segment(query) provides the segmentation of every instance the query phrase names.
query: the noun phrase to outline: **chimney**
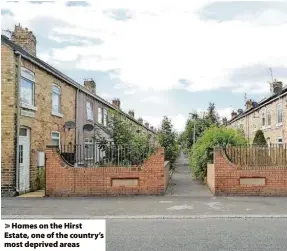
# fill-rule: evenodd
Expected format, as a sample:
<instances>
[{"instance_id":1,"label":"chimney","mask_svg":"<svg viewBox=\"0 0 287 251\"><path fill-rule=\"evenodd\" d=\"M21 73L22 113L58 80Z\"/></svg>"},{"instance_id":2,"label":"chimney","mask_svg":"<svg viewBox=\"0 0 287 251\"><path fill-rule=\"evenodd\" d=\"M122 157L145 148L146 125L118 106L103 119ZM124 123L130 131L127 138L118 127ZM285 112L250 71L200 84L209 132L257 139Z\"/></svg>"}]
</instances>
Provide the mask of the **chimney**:
<instances>
[{"instance_id":1,"label":"chimney","mask_svg":"<svg viewBox=\"0 0 287 251\"><path fill-rule=\"evenodd\" d=\"M231 117L232 119L237 116L237 114L234 110L231 114Z\"/></svg>"},{"instance_id":2,"label":"chimney","mask_svg":"<svg viewBox=\"0 0 287 251\"><path fill-rule=\"evenodd\" d=\"M253 100L249 99L248 101L247 99L245 106L246 106L246 110L248 110L252 108L253 106Z\"/></svg>"},{"instance_id":3,"label":"chimney","mask_svg":"<svg viewBox=\"0 0 287 251\"><path fill-rule=\"evenodd\" d=\"M143 119L142 118L138 118L138 122L141 124L143 124Z\"/></svg>"},{"instance_id":4,"label":"chimney","mask_svg":"<svg viewBox=\"0 0 287 251\"><path fill-rule=\"evenodd\" d=\"M12 33L11 37L11 41L20 46L24 49L29 53L34 56L36 56L36 45L37 43L36 38L33 33L26 28L24 29L19 23L18 27L16 24L14 30Z\"/></svg>"},{"instance_id":5,"label":"chimney","mask_svg":"<svg viewBox=\"0 0 287 251\"><path fill-rule=\"evenodd\" d=\"M149 128L149 123L145 122L147 123L144 124L146 128Z\"/></svg>"},{"instance_id":6,"label":"chimney","mask_svg":"<svg viewBox=\"0 0 287 251\"><path fill-rule=\"evenodd\" d=\"M134 111L133 110L129 110L128 114L133 117L134 117Z\"/></svg>"},{"instance_id":7,"label":"chimney","mask_svg":"<svg viewBox=\"0 0 287 251\"><path fill-rule=\"evenodd\" d=\"M152 126L150 126L150 130L154 131L154 127Z\"/></svg>"},{"instance_id":8,"label":"chimney","mask_svg":"<svg viewBox=\"0 0 287 251\"><path fill-rule=\"evenodd\" d=\"M112 104L119 109L120 109L120 100L118 99L114 99L113 101L112 99Z\"/></svg>"},{"instance_id":9,"label":"chimney","mask_svg":"<svg viewBox=\"0 0 287 251\"><path fill-rule=\"evenodd\" d=\"M270 84L270 89L272 93L273 94L277 94L281 93L283 88L283 84L282 81L277 81L276 79L271 83Z\"/></svg>"},{"instance_id":10,"label":"chimney","mask_svg":"<svg viewBox=\"0 0 287 251\"><path fill-rule=\"evenodd\" d=\"M95 81L91 78L92 79L85 79L84 82L84 87L93 93L96 94L96 85Z\"/></svg>"}]
</instances>

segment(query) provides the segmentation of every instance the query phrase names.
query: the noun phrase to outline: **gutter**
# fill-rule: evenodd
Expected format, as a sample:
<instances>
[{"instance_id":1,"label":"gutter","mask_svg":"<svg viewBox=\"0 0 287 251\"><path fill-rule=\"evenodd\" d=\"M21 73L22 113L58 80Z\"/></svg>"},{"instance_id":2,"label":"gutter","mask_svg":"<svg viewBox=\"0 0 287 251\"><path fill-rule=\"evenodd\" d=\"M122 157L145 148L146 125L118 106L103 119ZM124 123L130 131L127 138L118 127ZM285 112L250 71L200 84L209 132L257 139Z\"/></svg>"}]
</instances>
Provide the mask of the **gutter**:
<instances>
[{"instance_id":1,"label":"gutter","mask_svg":"<svg viewBox=\"0 0 287 251\"><path fill-rule=\"evenodd\" d=\"M276 98L272 99L269 101L260 105L254 109L253 109L246 113L242 116L239 118L229 122L228 125L231 125L232 123L237 121L242 118L247 116L248 115L269 104L273 102L278 99L280 99L284 96L287 95L287 92L284 92L282 93L278 96Z\"/></svg>"},{"instance_id":2,"label":"gutter","mask_svg":"<svg viewBox=\"0 0 287 251\"><path fill-rule=\"evenodd\" d=\"M31 62L41 68L45 70L51 74L57 77L63 81L73 86L79 90L83 91L86 94L93 97L106 105L114 110L117 110L125 116L131 119L130 117L119 109L115 109L115 107L111 105L111 104L104 100L99 97L92 94L79 84L71 79L70 80L51 70L27 56L17 51L18 55L21 55L21 57ZM144 127L143 125L139 123L136 119L133 119L133 121L139 125ZM156 133L150 130L145 127L146 129L156 135L157 135Z\"/></svg>"},{"instance_id":3,"label":"gutter","mask_svg":"<svg viewBox=\"0 0 287 251\"><path fill-rule=\"evenodd\" d=\"M21 55L17 50L15 53L18 57L18 67L17 78L18 82L17 87L17 104L16 123L16 192L19 193L19 175L20 171L19 164L19 140L20 122L20 94L21 76Z\"/></svg>"}]
</instances>

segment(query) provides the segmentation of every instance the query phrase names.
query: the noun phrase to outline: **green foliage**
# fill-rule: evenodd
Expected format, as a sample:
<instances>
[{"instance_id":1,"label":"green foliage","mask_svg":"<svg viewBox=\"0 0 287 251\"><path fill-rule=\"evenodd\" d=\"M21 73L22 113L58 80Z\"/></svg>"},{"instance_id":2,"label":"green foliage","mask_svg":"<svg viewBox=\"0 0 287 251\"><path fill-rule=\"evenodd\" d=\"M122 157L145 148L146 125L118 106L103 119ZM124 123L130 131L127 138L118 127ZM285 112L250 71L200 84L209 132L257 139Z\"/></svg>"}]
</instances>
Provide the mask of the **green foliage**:
<instances>
[{"instance_id":1,"label":"green foliage","mask_svg":"<svg viewBox=\"0 0 287 251\"><path fill-rule=\"evenodd\" d=\"M228 145L245 144L247 143L245 138L239 133L235 130L227 128L221 128L214 126L210 127L212 128L207 129L194 145L190 153L190 166L196 178L202 179L206 176L207 166L208 163L212 162L213 158L213 148L216 146L222 146L224 147Z\"/></svg>"},{"instance_id":2,"label":"green foliage","mask_svg":"<svg viewBox=\"0 0 287 251\"><path fill-rule=\"evenodd\" d=\"M200 137L202 136L205 131L206 130L212 126L219 126L220 123L218 114L216 111L215 104L213 103L209 103L209 106L202 116L199 116L197 112L190 113L190 117L187 122L186 125L184 133L180 136L181 145L182 145L185 152L193 146L194 142L194 133L195 135L195 141Z\"/></svg>"},{"instance_id":3,"label":"green foliage","mask_svg":"<svg viewBox=\"0 0 287 251\"><path fill-rule=\"evenodd\" d=\"M170 161L171 167L172 168L174 168L174 162L175 162L179 152L179 147L177 143L177 139L175 131L173 130L173 126L170 120L165 116L162 121L161 127L159 135L159 142L161 146L165 148L165 160Z\"/></svg>"},{"instance_id":4,"label":"green foliage","mask_svg":"<svg viewBox=\"0 0 287 251\"><path fill-rule=\"evenodd\" d=\"M103 158L102 162L109 160L112 165L120 163L124 165L135 165L139 164L146 158L155 150L153 145L150 142L150 136L146 133L141 133L131 124L129 120L125 119L120 113L116 112L110 112L110 118L108 124L110 134L113 140L112 144L103 139L100 143L100 148L105 151L106 158Z\"/></svg>"},{"instance_id":5,"label":"green foliage","mask_svg":"<svg viewBox=\"0 0 287 251\"><path fill-rule=\"evenodd\" d=\"M266 145L267 143L266 139L265 138L264 134L262 130L257 130L253 141L253 144L260 145Z\"/></svg>"}]
</instances>

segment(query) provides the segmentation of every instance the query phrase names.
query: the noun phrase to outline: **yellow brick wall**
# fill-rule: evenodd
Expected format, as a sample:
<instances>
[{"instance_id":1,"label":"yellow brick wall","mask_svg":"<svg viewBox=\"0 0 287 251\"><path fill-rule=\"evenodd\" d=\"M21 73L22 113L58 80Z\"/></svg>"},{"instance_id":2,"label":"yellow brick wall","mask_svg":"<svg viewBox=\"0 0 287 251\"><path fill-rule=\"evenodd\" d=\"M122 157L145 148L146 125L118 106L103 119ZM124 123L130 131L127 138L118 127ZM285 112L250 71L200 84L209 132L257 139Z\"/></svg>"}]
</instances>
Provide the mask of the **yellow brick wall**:
<instances>
[{"instance_id":1,"label":"yellow brick wall","mask_svg":"<svg viewBox=\"0 0 287 251\"><path fill-rule=\"evenodd\" d=\"M52 143L51 135L52 131L56 131L60 132L61 144L66 145L66 147L70 141L73 145L74 143L75 130L64 130L63 126L65 122L70 120L75 121L76 89L36 66L26 60L22 60L22 66L30 70L35 73L35 105L37 108L34 118L22 116L20 120L22 126L30 127L31 131L31 147L30 184L31 190L36 189L37 165L37 157L38 151L44 151L47 145ZM62 118L52 115L52 85L55 84L59 86L61 90L61 109L64 116Z\"/></svg>"},{"instance_id":2,"label":"yellow brick wall","mask_svg":"<svg viewBox=\"0 0 287 251\"><path fill-rule=\"evenodd\" d=\"M1 175L1 194L5 194L12 195L15 190L15 140L16 130L15 126L16 118L16 84L15 86L16 78L15 59L14 54L10 48L2 43L1 48L1 97L2 101L1 112Z\"/></svg>"},{"instance_id":3,"label":"yellow brick wall","mask_svg":"<svg viewBox=\"0 0 287 251\"><path fill-rule=\"evenodd\" d=\"M266 139L269 137L271 143L276 144L278 140L278 136L283 138L283 143L287 144L287 109L286 105L287 95L282 99L278 99L271 103L266 105L266 106L259 109L246 116L239 119L228 126L234 129L239 129L241 124L243 125L243 129L246 137L248 138L250 142L253 142L254 137L257 130L262 130ZM283 110L283 123L280 127L276 125L277 115L277 105L281 101ZM264 128L262 125L262 112L265 111L266 124L267 126L267 111L270 110L271 114L271 127L266 126Z\"/></svg>"}]
</instances>

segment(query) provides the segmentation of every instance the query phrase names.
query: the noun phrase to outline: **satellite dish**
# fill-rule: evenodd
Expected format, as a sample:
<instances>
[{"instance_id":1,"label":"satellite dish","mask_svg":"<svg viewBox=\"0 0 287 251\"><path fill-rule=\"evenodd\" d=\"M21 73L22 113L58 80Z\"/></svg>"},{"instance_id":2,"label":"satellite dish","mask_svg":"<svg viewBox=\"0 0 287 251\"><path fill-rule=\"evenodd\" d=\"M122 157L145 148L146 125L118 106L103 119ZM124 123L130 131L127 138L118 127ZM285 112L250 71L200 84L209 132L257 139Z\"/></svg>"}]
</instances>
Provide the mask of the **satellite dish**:
<instances>
[{"instance_id":1,"label":"satellite dish","mask_svg":"<svg viewBox=\"0 0 287 251\"><path fill-rule=\"evenodd\" d=\"M67 121L66 123L65 121L64 128L70 129L74 129L76 126L74 121Z\"/></svg>"},{"instance_id":2,"label":"satellite dish","mask_svg":"<svg viewBox=\"0 0 287 251\"><path fill-rule=\"evenodd\" d=\"M83 126L83 130L86 131L90 131L94 130L94 126L91 124L86 124Z\"/></svg>"}]
</instances>

